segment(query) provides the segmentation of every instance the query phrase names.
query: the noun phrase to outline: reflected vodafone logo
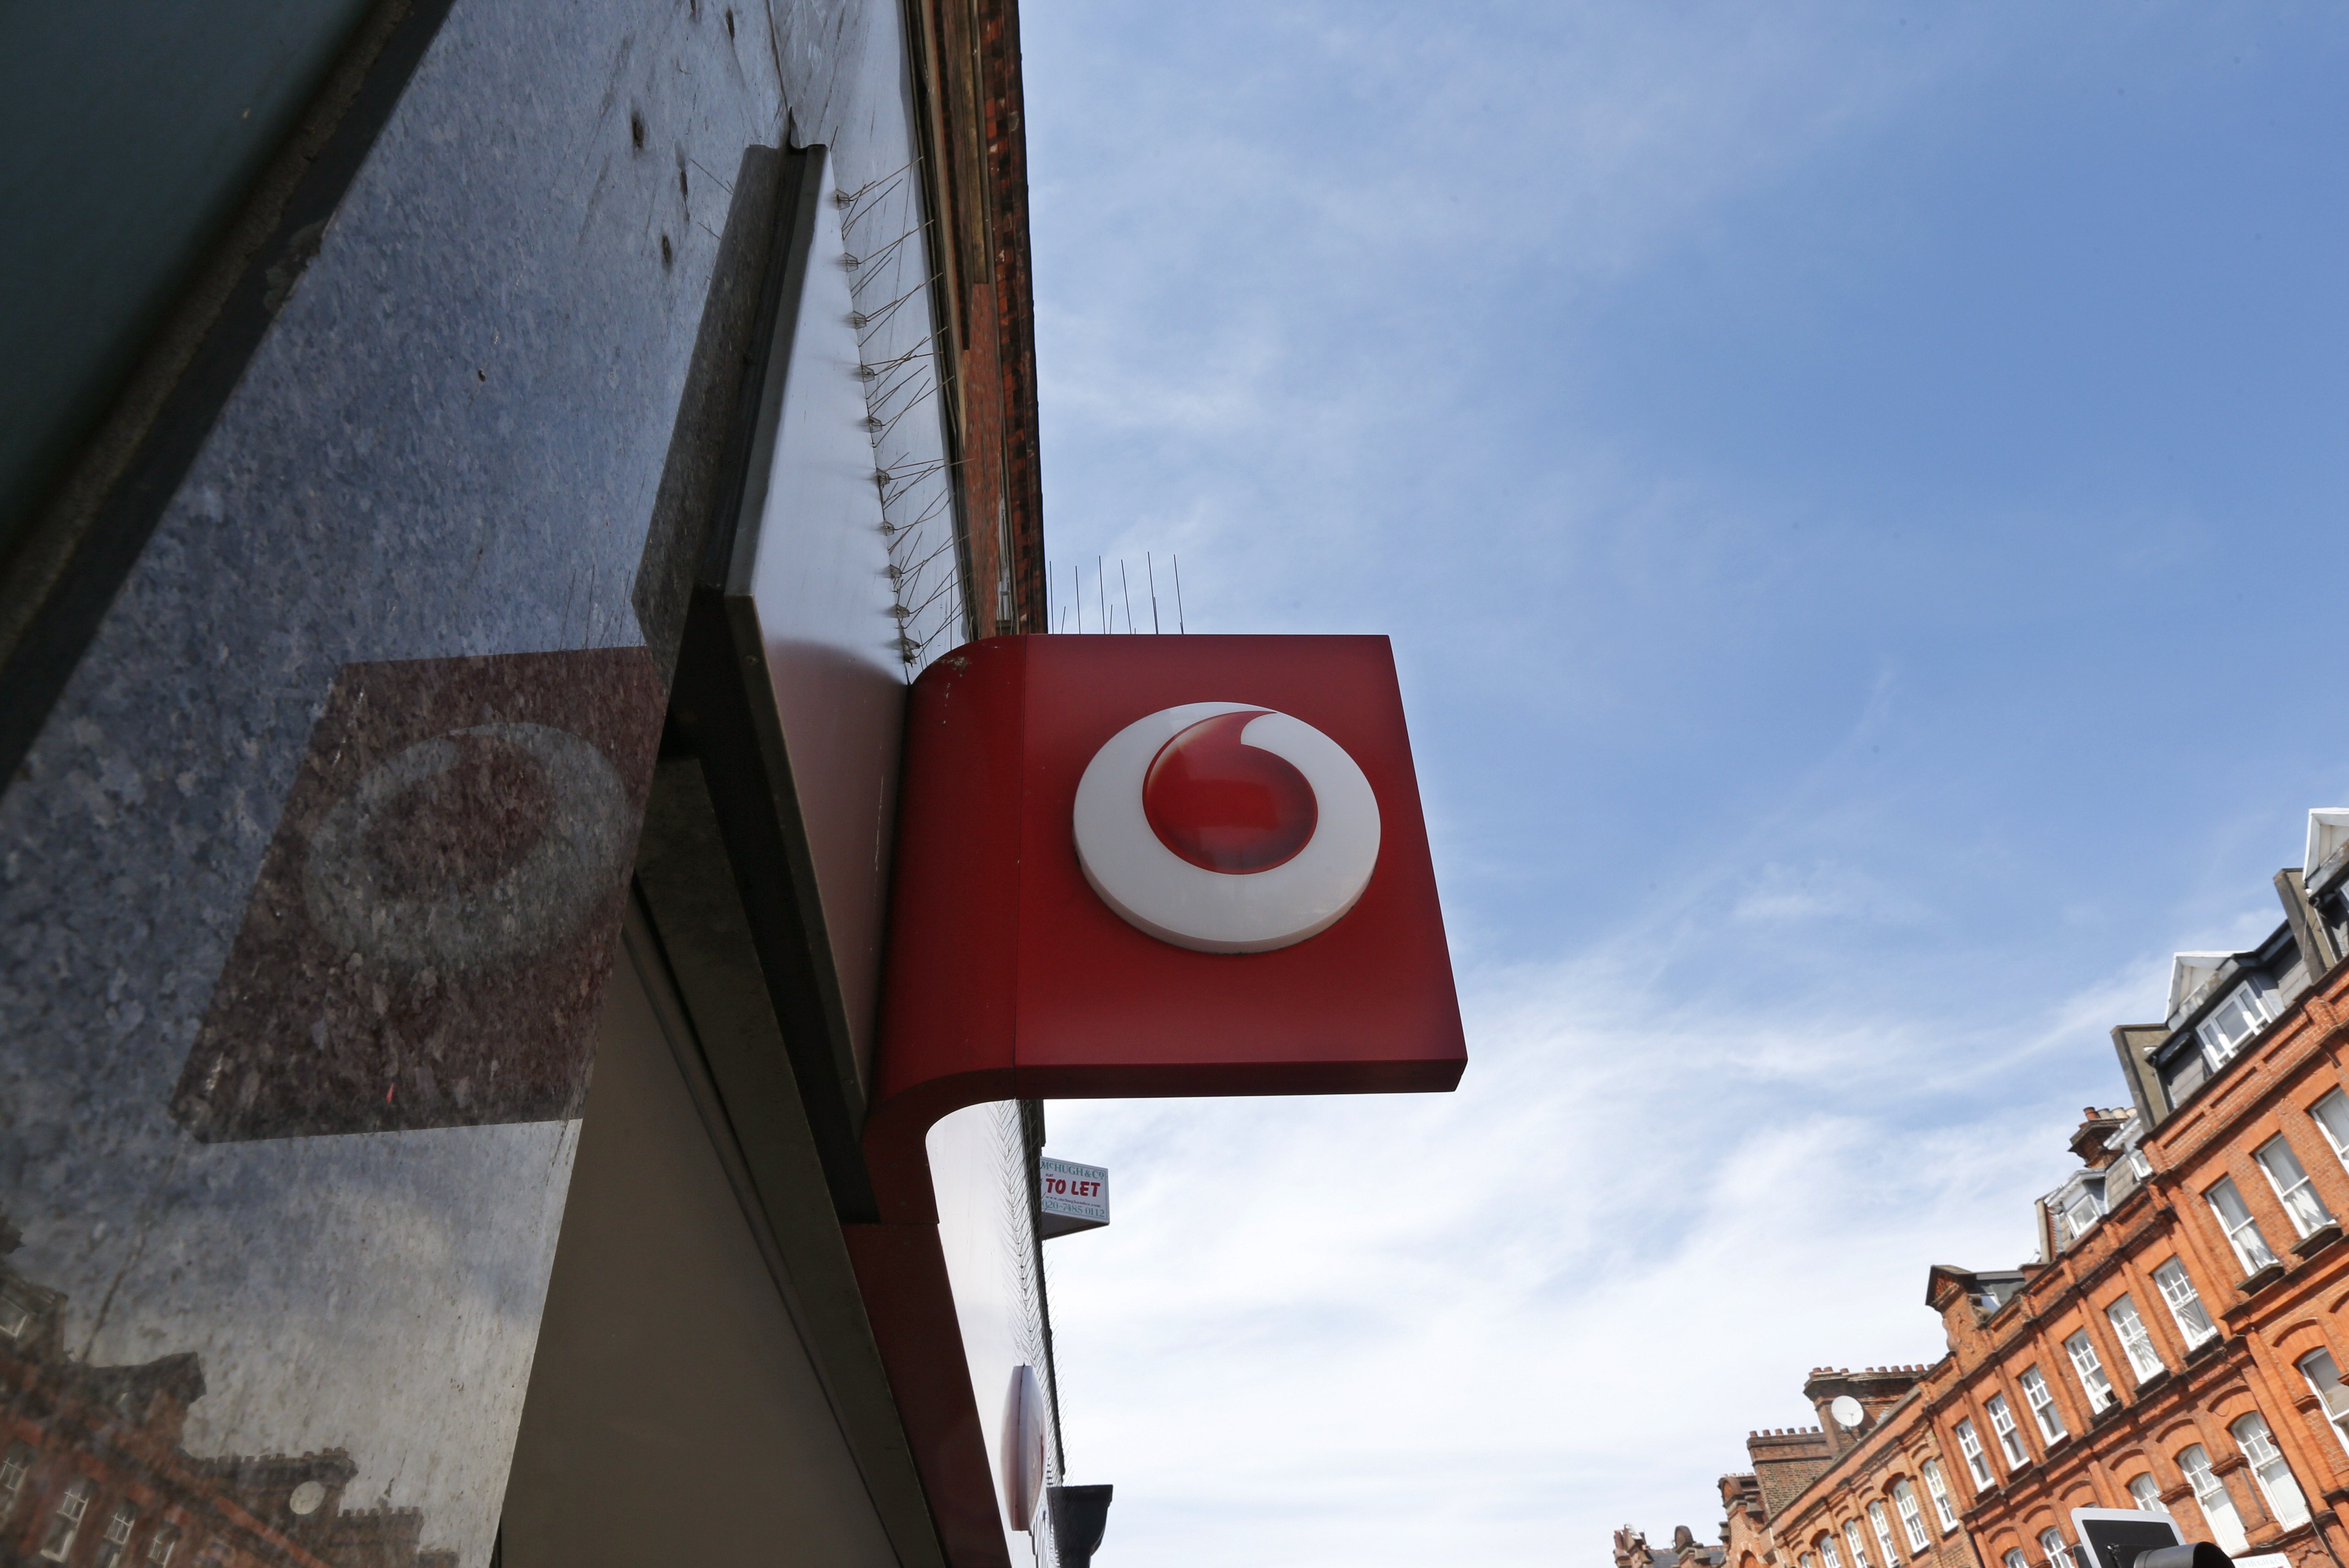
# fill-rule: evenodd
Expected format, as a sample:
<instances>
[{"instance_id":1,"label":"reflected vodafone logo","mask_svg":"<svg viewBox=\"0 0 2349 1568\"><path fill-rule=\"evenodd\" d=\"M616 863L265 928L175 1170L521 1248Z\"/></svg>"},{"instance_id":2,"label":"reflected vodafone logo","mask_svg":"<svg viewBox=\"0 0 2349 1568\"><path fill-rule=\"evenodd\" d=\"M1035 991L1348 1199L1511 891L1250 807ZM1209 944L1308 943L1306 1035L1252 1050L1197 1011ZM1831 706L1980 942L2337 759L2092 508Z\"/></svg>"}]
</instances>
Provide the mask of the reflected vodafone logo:
<instances>
[{"instance_id":1,"label":"reflected vodafone logo","mask_svg":"<svg viewBox=\"0 0 2349 1568\"><path fill-rule=\"evenodd\" d=\"M1080 781L1072 816L1076 846L1085 878L1103 902L1133 925L1171 944L1205 952L1257 953L1289 946L1327 930L1350 911L1367 886L1377 861L1381 830L1377 800L1354 758L1321 731L1290 716L1253 705L1210 701L1163 709L1123 728L1096 752Z\"/></svg>"}]
</instances>

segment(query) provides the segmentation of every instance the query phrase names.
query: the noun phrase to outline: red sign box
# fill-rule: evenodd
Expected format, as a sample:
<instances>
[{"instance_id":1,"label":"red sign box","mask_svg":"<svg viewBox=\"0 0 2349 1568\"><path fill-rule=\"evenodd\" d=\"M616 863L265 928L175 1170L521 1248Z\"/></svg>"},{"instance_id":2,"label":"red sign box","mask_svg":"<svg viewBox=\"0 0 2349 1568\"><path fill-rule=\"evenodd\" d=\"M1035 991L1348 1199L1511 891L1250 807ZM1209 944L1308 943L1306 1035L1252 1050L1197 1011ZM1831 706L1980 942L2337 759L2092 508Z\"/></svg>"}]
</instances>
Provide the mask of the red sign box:
<instances>
[{"instance_id":1,"label":"red sign box","mask_svg":"<svg viewBox=\"0 0 2349 1568\"><path fill-rule=\"evenodd\" d=\"M993 1099L1450 1090L1465 1068L1464 1042L1392 653L1384 637L1030 635L991 639L963 647L924 672L909 705L879 1060L865 1142L886 1222L933 1218L922 1134L947 1110ZM1092 769L1094 818L1115 822L1125 841L1104 848L1101 827L1081 856L1080 786ZM1281 916L1281 900L1319 898L1340 914ZM1129 894L1120 876L1164 875L1164 913L1149 886ZM1227 887L1236 914L1224 921L1213 906ZM1114 857L1129 852L1141 873L1121 872Z\"/></svg>"}]
</instances>

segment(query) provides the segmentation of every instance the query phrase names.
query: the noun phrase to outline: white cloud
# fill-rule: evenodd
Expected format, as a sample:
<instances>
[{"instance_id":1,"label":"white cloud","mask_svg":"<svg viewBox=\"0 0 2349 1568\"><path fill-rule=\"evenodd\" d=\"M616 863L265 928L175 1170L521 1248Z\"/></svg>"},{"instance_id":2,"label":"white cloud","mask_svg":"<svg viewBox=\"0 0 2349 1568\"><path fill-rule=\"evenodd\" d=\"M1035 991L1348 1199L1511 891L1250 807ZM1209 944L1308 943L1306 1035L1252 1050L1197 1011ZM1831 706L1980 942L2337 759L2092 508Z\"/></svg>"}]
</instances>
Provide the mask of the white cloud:
<instances>
[{"instance_id":1,"label":"white cloud","mask_svg":"<svg viewBox=\"0 0 2349 1568\"><path fill-rule=\"evenodd\" d=\"M1112 1167L1116 1223L1050 1248L1073 1477L1121 1485L1112 1533L1122 1563L1535 1561L1590 1550L1622 1519L1712 1528L1713 1476L1742 1466L1745 1429L1805 1420L1797 1388L1811 1365L1933 1360L1941 1342L1920 1295L1929 1263L2010 1264L2032 1245L2027 1199L2061 1177L2064 1137L2083 1091L2042 1069L2026 1089L1971 1039L1866 1013L1754 1016L1619 985L1621 965L1602 958L1466 978L1474 1060L1460 1092L1446 1098L1059 1105L1050 1113L1053 1151ZM2081 1024L2106 1001L2104 991L2039 1023L2079 1055Z\"/></svg>"},{"instance_id":2,"label":"white cloud","mask_svg":"<svg viewBox=\"0 0 2349 1568\"><path fill-rule=\"evenodd\" d=\"M2278 834L2275 722L2180 784L2147 705L2188 726L2209 708L2208 653L2209 504L2189 485L2057 480L1991 495L1920 481L1886 517L1809 470L1708 460L1710 425L1609 424L1618 388L1589 368L1601 343L1675 346L1681 285L1833 326L1861 355L1909 322L1835 320L1871 248L1904 223L1910 171L2029 108L2068 135L2158 24L2132 11L1899 14L1815 5L1255 4L1179 8L1035 7L1025 17L1050 547L1058 562L1180 551L1191 629L1395 634L1473 1033L1470 1076L1454 1098L1054 1107L1053 1151L1112 1166L1117 1223L1050 1248L1075 1478L1119 1484L1105 1563L1549 1563L1598 1553L1614 1524L1710 1529L1747 1428L1807 1421L1796 1390L1812 1364L1932 1360L1940 1332L1920 1299L1930 1263L2010 1264L2033 1246L2027 1201L2062 1177L2078 1108L2123 1098L2106 1029L2158 1012L2168 948L2255 940L2278 916L2241 868ZM2011 270L2056 210L2016 207L2002 179L2039 178L2054 133L2034 123L1961 179L2001 191L1920 240ZM1980 376L1969 334L2009 328L2005 301L1946 321L1883 385L1953 380L1946 465L1994 460L1968 398L2022 400L2028 387ZM1713 287L1755 228L1816 274L1797 300ZM1778 204L1903 133L1860 201ZM1872 415L1832 364L1798 387L1819 424ZM1700 405L1715 390L1688 373L1645 390ZM2301 778L2338 777L2339 747L2310 742ZM1903 295L1884 310L1931 317L1946 301ZM1637 308L1647 330L1607 340L1616 312ZM2170 58L2130 79L2175 86Z\"/></svg>"}]
</instances>

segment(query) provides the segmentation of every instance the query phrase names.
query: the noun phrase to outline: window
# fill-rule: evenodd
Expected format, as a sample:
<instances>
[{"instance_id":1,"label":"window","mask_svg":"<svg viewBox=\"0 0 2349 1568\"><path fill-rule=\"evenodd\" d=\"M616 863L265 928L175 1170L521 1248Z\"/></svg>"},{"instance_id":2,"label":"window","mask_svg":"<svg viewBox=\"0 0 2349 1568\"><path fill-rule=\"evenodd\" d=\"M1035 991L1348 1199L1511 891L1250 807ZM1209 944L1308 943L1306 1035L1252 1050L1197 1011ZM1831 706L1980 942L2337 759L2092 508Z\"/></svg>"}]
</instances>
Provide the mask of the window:
<instances>
[{"instance_id":1,"label":"window","mask_svg":"<svg viewBox=\"0 0 2349 1568\"><path fill-rule=\"evenodd\" d=\"M2105 1212L2101 1181L2090 1182L2084 1180L2079 1188L2062 1206L2060 1214L2067 1244L2093 1227Z\"/></svg>"},{"instance_id":2,"label":"window","mask_svg":"<svg viewBox=\"0 0 2349 1568\"><path fill-rule=\"evenodd\" d=\"M2020 1383L2044 1441L2053 1444L2064 1439L2068 1432L2044 1378L2038 1367L2034 1365L2022 1372Z\"/></svg>"},{"instance_id":3,"label":"window","mask_svg":"<svg viewBox=\"0 0 2349 1568\"><path fill-rule=\"evenodd\" d=\"M2229 1429L2246 1458L2276 1521L2289 1530L2307 1522L2311 1516L2303 1495L2275 1443L2262 1417L2256 1413L2244 1415Z\"/></svg>"},{"instance_id":4,"label":"window","mask_svg":"<svg viewBox=\"0 0 2349 1568\"><path fill-rule=\"evenodd\" d=\"M2309 1179L2285 1139L2280 1135L2261 1147L2254 1155L2300 1236L2304 1238L2334 1224L2334 1219L2316 1193Z\"/></svg>"},{"instance_id":5,"label":"window","mask_svg":"<svg viewBox=\"0 0 2349 1568\"><path fill-rule=\"evenodd\" d=\"M2020 1435L2007 1402L2002 1394L1992 1396L1986 1402L1985 1408L2008 1468L2012 1470L2026 1465L2030 1459L2029 1452Z\"/></svg>"},{"instance_id":6,"label":"window","mask_svg":"<svg viewBox=\"0 0 2349 1568\"><path fill-rule=\"evenodd\" d=\"M2003 1568L2029 1568L2027 1557L2020 1549L2010 1549L2003 1556Z\"/></svg>"},{"instance_id":7,"label":"window","mask_svg":"<svg viewBox=\"0 0 2349 1568\"><path fill-rule=\"evenodd\" d=\"M0 1336L14 1341L20 1339L31 1323L32 1314L24 1305L10 1298L0 1297Z\"/></svg>"},{"instance_id":8,"label":"window","mask_svg":"<svg viewBox=\"0 0 2349 1568\"><path fill-rule=\"evenodd\" d=\"M1816 1543L1826 1568L1842 1568L1840 1558L1835 1541L1831 1533L1824 1533L1817 1538Z\"/></svg>"},{"instance_id":9,"label":"window","mask_svg":"<svg viewBox=\"0 0 2349 1568\"><path fill-rule=\"evenodd\" d=\"M52 1517L41 1548L41 1556L62 1562L67 1555L78 1534L94 1489L94 1482L87 1477L75 1479L67 1485Z\"/></svg>"},{"instance_id":10,"label":"window","mask_svg":"<svg viewBox=\"0 0 2349 1568\"><path fill-rule=\"evenodd\" d=\"M2161 1497L2159 1485L2148 1471L2128 1481L2128 1491L2137 1510L2167 1516L2169 1511Z\"/></svg>"},{"instance_id":11,"label":"window","mask_svg":"<svg viewBox=\"0 0 2349 1568\"><path fill-rule=\"evenodd\" d=\"M2115 1394L2094 1346L2083 1329L2068 1338L2063 1343L2088 1400L2092 1413L2100 1412L2115 1402Z\"/></svg>"},{"instance_id":12,"label":"window","mask_svg":"<svg viewBox=\"0 0 2349 1568\"><path fill-rule=\"evenodd\" d=\"M2310 1109L2310 1113L2324 1135L2335 1156L2345 1167L2349 1167L2349 1096L2335 1088Z\"/></svg>"},{"instance_id":13,"label":"window","mask_svg":"<svg viewBox=\"0 0 2349 1568\"><path fill-rule=\"evenodd\" d=\"M1798 1559L1799 1568L1817 1568L1817 1558L1810 1553L1802 1553Z\"/></svg>"},{"instance_id":14,"label":"window","mask_svg":"<svg viewBox=\"0 0 2349 1568\"><path fill-rule=\"evenodd\" d=\"M2313 1391L2317 1395L2327 1415L2342 1436L2345 1444L2349 1444L2349 1387L2344 1387L2333 1358L2329 1350L2318 1350L2302 1357L2297 1365Z\"/></svg>"},{"instance_id":15,"label":"window","mask_svg":"<svg viewBox=\"0 0 2349 1568\"><path fill-rule=\"evenodd\" d=\"M2209 1526L2212 1541L2230 1556L2244 1554L2249 1548L2239 1516L2222 1482L2213 1472L2206 1449L2199 1443L2181 1451L2178 1457L2180 1469L2186 1476Z\"/></svg>"},{"instance_id":16,"label":"window","mask_svg":"<svg viewBox=\"0 0 2349 1568\"><path fill-rule=\"evenodd\" d=\"M2167 1370L2151 1343L2150 1336L2131 1298L2124 1295L2106 1310L2137 1380L2140 1385Z\"/></svg>"},{"instance_id":17,"label":"window","mask_svg":"<svg viewBox=\"0 0 2349 1568\"><path fill-rule=\"evenodd\" d=\"M2210 1071L2214 1072L2226 1064L2261 1026L2276 1015L2272 997L2264 977L2253 975L2239 985L2197 1026L2196 1033Z\"/></svg>"},{"instance_id":18,"label":"window","mask_svg":"<svg viewBox=\"0 0 2349 1568\"><path fill-rule=\"evenodd\" d=\"M1977 1491L1994 1486L1995 1478L1986 1459L1983 1447L1971 1419L1960 1419L1955 1428L1961 1449L1966 1460L1970 1475Z\"/></svg>"},{"instance_id":19,"label":"window","mask_svg":"<svg viewBox=\"0 0 2349 1568\"><path fill-rule=\"evenodd\" d=\"M1909 1480L1902 1479L1894 1483L1892 1494L1910 1551L1920 1553L1930 1550L1931 1537L1926 1527L1914 1488Z\"/></svg>"},{"instance_id":20,"label":"window","mask_svg":"<svg viewBox=\"0 0 2349 1568\"><path fill-rule=\"evenodd\" d=\"M2071 1568L2071 1561L2060 1531L2052 1527L2040 1534L2038 1542L2049 1568Z\"/></svg>"},{"instance_id":21,"label":"window","mask_svg":"<svg viewBox=\"0 0 2349 1568\"><path fill-rule=\"evenodd\" d=\"M2129 1170L2139 1181L2148 1180L2152 1172L2151 1162L2141 1148L2133 1147L2127 1151L2127 1160Z\"/></svg>"},{"instance_id":22,"label":"window","mask_svg":"<svg viewBox=\"0 0 2349 1568\"><path fill-rule=\"evenodd\" d=\"M2154 1278L2190 1349L2215 1336L2217 1331L2180 1262L2173 1257L2156 1270Z\"/></svg>"},{"instance_id":23,"label":"window","mask_svg":"<svg viewBox=\"0 0 2349 1568\"><path fill-rule=\"evenodd\" d=\"M1870 1525L1888 1565L1898 1565L1900 1560L1890 1527L1889 1518L1881 1500L1870 1500L1866 1508Z\"/></svg>"},{"instance_id":24,"label":"window","mask_svg":"<svg viewBox=\"0 0 2349 1568\"><path fill-rule=\"evenodd\" d=\"M2231 1178L2223 1178L2208 1190L2205 1196L2218 1218L2247 1275L2270 1266L2277 1261Z\"/></svg>"},{"instance_id":25,"label":"window","mask_svg":"<svg viewBox=\"0 0 2349 1568\"><path fill-rule=\"evenodd\" d=\"M11 1515L23 1490L32 1461L32 1449L19 1443L9 1450L5 1460L0 1460L0 1522Z\"/></svg>"},{"instance_id":26,"label":"window","mask_svg":"<svg viewBox=\"0 0 2349 1568\"><path fill-rule=\"evenodd\" d=\"M137 1517L134 1507L127 1500L117 1503L109 1518L94 1559L94 1568L119 1568L127 1556L128 1545Z\"/></svg>"},{"instance_id":27,"label":"window","mask_svg":"<svg viewBox=\"0 0 2349 1568\"><path fill-rule=\"evenodd\" d=\"M1845 1541L1849 1549L1855 1568L1870 1568L1859 1526L1856 1520L1846 1520L1842 1526Z\"/></svg>"},{"instance_id":28,"label":"window","mask_svg":"<svg viewBox=\"0 0 2349 1568\"><path fill-rule=\"evenodd\" d=\"M176 1527L167 1524L158 1526L150 1538L147 1553L147 1568L168 1568L180 1538L180 1533Z\"/></svg>"},{"instance_id":29,"label":"window","mask_svg":"<svg viewBox=\"0 0 2349 1568\"><path fill-rule=\"evenodd\" d=\"M1950 1491L1937 1460L1928 1459L1922 1465L1921 1470L1940 1529L1944 1532L1956 1528L1959 1521Z\"/></svg>"}]
</instances>

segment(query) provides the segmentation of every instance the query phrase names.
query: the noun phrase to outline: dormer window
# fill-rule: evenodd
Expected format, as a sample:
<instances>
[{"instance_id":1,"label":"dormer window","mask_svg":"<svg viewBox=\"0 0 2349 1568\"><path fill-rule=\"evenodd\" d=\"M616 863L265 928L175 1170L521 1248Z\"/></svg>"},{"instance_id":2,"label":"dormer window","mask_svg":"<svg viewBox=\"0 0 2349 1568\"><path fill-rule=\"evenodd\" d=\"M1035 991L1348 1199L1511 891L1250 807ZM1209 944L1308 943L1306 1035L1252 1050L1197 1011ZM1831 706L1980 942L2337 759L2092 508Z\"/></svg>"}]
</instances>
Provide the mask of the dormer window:
<instances>
[{"instance_id":1,"label":"dormer window","mask_svg":"<svg viewBox=\"0 0 2349 1568\"><path fill-rule=\"evenodd\" d=\"M2066 1245L2075 1241L2105 1214L2104 1184L2101 1179L2083 1178L2069 1194L2061 1199L2060 1217L2064 1232L2064 1241Z\"/></svg>"},{"instance_id":2,"label":"dormer window","mask_svg":"<svg viewBox=\"0 0 2349 1568\"><path fill-rule=\"evenodd\" d=\"M22 1304L7 1297L0 1297L0 1337L13 1342L21 1339L32 1320L32 1312Z\"/></svg>"},{"instance_id":3,"label":"dormer window","mask_svg":"<svg viewBox=\"0 0 2349 1568\"><path fill-rule=\"evenodd\" d=\"M2195 1028L2208 1067L2214 1072L2232 1058L2251 1037L2278 1015L2275 988L2261 975L2253 975L2233 988Z\"/></svg>"}]
</instances>

